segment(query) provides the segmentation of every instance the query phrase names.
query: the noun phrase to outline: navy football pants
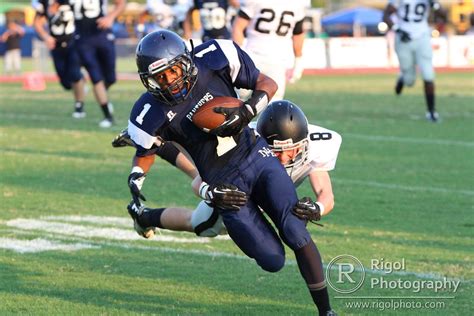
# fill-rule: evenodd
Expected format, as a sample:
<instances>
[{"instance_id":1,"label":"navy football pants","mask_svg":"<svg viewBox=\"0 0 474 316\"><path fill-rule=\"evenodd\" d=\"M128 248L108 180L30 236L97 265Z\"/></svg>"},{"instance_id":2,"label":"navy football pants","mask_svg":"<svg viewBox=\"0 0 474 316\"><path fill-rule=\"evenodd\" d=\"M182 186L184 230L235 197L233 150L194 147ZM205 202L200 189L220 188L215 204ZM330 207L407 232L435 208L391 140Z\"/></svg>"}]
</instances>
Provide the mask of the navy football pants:
<instances>
[{"instance_id":1,"label":"navy football pants","mask_svg":"<svg viewBox=\"0 0 474 316\"><path fill-rule=\"evenodd\" d=\"M61 85L67 90L71 89L72 85L71 84L79 81L83 77L80 69L81 65L80 60L75 47L72 40L70 41L65 48L56 48L51 51L56 72L60 80Z\"/></svg>"},{"instance_id":2,"label":"navy football pants","mask_svg":"<svg viewBox=\"0 0 474 316\"><path fill-rule=\"evenodd\" d=\"M238 211L220 210L229 235L241 250L248 256L255 259L258 264L265 270L271 272L276 272L284 266L285 258L285 253L282 240L293 250L300 249L309 243L311 237L306 228L305 222L293 215L291 211L298 200L294 184L279 161L274 157L268 156L269 150L266 142L258 137L257 144L248 157L237 166L232 166L231 171L227 173L221 182L233 184L250 196L248 203ZM281 241L274 229L261 212L258 207L262 208L276 226L281 239Z\"/></svg>"},{"instance_id":3,"label":"navy football pants","mask_svg":"<svg viewBox=\"0 0 474 316\"><path fill-rule=\"evenodd\" d=\"M114 39L113 34L105 31L97 34L85 37L81 37L76 41L76 45L82 63L88 72L92 82L95 84L102 80L103 80L108 87L116 81L116 72L115 68L116 58Z\"/></svg>"}]
</instances>

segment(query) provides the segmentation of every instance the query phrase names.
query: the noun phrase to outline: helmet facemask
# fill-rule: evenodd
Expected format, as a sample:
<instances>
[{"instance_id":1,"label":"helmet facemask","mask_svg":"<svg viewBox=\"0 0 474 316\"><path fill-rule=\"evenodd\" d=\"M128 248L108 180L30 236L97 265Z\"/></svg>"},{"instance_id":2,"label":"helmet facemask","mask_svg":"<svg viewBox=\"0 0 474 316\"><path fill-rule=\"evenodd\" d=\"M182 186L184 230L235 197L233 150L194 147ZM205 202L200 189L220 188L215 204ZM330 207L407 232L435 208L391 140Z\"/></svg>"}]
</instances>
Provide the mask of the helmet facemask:
<instances>
[{"instance_id":1,"label":"helmet facemask","mask_svg":"<svg viewBox=\"0 0 474 316\"><path fill-rule=\"evenodd\" d=\"M308 139L305 138L298 142L294 143L291 138L283 141L279 140L274 140L272 145L269 146L278 157L278 153L282 153L288 151L294 151L295 153L291 160L283 165L287 170L290 175L293 168L297 167L305 163L308 158Z\"/></svg>"},{"instance_id":2,"label":"helmet facemask","mask_svg":"<svg viewBox=\"0 0 474 316\"><path fill-rule=\"evenodd\" d=\"M177 105L185 100L189 95L196 82L197 74L197 69L191 58L188 54L183 54L171 60L166 58L160 59L150 64L146 72L139 72L140 77L143 84L151 95L171 106ZM181 71L181 75L169 84L164 85L160 85L156 78L163 72L173 68L178 66Z\"/></svg>"}]
</instances>

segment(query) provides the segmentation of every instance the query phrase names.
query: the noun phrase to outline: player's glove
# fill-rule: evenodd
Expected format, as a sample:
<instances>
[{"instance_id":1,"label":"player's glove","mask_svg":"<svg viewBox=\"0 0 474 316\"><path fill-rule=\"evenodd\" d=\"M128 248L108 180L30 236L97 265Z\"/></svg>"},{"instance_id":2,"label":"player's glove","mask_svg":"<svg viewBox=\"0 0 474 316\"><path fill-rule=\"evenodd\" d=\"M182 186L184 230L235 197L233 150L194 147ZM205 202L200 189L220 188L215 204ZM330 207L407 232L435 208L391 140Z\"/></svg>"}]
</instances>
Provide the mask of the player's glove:
<instances>
[{"instance_id":1,"label":"player's glove","mask_svg":"<svg viewBox=\"0 0 474 316\"><path fill-rule=\"evenodd\" d=\"M310 197L305 197L301 199L300 199L294 207L292 211L294 215L301 219L312 222L319 221L321 218L321 211L319 205L315 202L313 202Z\"/></svg>"},{"instance_id":2,"label":"player's glove","mask_svg":"<svg viewBox=\"0 0 474 316\"><path fill-rule=\"evenodd\" d=\"M411 41L411 37L410 37L409 33L401 29L397 29L396 31L399 35L400 33L400 40L405 43L409 42Z\"/></svg>"},{"instance_id":3,"label":"player's glove","mask_svg":"<svg viewBox=\"0 0 474 316\"><path fill-rule=\"evenodd\" d=\"M252 120L255 115L251 108L248 108L246 104L239 107L230 108L218 107L214 109L214 112L222 114L227 118L221 125L214 129L210 130L209 134L210 133L221 137L225 137L239 134L248 123Z\"/></svg>"},{"instance_id":4,"label":"player's glove","mask_svg":"<svg viewBox=\"0 0 474 316\"><path fill-rule=\"evenodd\" d=\"M128 178L128 186L129 186L133 201L137 206L141 206L141 202L140 199L146 202L146 198L142 195L141 190L144 181L146 176L142 169L140 167L136 166L135 166L130 174Z\"/></svg>"},{"instance_id":5,"label":"player's glove","mask_svg":"<svg viewBox=\"0 0 474 316\"><path fill-rule=\"evenodd\" d=\"M245 102L242 106L233 108L215 107L214 112L223 114L227 119L218 127L209 131L209 133L222 137L226 137L239 134L260 111L268 105L268 96L264 91L256 90L253 93L251 98Z\"/></svg>"},{"instance_id":6,"label":"player's glove","mask_svg":"<svg viewBox=\"0 0 474 316\"><path fill-rule=\"evenodd\" d=\"M248 197L245 192L239 190L235 185L227 184L220 184L214 185L208 187L206 192L202 192L211 207L215 207L223 209L233 210L237 211L240 210L240 207L246 205Z\"/></svg>"},{"instance_id":7,"label":"player's glove","mask_svg":"<svg viewBox=\"0 0 474 316\"><path fill-rule=\"evenodd\" d=\"M128 130L127 128L123 130L114 138L114 139L112 142L112 146L117 148L118 147L123 147L128 146L135 147L135 143L131 140L129 133L128 135Z\"/></svg>"}]
</instances>

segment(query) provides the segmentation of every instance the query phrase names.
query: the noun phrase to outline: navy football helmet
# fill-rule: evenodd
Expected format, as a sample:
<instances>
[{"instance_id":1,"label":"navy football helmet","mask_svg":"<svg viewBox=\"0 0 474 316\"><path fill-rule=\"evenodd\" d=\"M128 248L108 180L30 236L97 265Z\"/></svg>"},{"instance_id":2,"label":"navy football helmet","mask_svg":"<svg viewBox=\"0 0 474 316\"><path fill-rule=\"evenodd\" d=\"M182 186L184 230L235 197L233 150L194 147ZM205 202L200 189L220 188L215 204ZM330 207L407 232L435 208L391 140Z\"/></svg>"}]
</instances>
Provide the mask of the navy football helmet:
<instances>
[{"instance_id":1,"label":"navy football helmet","mask_svg":"<svg viewBox=\"0 0 474 316\"><path fill-rule=\"evenodd\" d=\"M306 117L300 108L292 102L286 100L272 101L260 115L257 124L257 131L267 142L274 153L277 153L289 150L297 150L296 156L290 161L284 165L287 168L297 167L306 161L308 157L308 122Z\"/></svg>"},{"instance_id":2,"label":"navy football helmet","mask_svg":"<svg viewBox=\"0 0 474 316\"><path fill-rule=\"evenodd\" d=\"M188 97L196 82L197 78L197 68L193 61L191 53L186 46L185 42L176 34L167 30L160 30L151 33L142 38L138 44L136 50L136 61L140 78L143 84L150 94L171 106L173 106L183 101ZM176 66L181 69L179 77L169 84L164 85L160 85L158 79L162 73L172 68L176 70Z\"/></svg>"}]
</instances>

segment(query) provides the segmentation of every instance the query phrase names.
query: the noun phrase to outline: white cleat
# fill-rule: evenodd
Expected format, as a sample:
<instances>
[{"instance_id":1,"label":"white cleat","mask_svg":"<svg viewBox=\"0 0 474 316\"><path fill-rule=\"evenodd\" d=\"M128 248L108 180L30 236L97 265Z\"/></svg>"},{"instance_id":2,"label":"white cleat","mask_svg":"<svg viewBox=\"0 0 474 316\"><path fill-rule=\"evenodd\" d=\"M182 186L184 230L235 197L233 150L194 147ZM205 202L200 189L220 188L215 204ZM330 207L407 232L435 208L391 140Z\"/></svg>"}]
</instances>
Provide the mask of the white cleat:
<instances>
[{"instance_id":1,"label":"white cleat","mask_svg":"<svg viewBox=\"0 0 474 316\"><path fill-rule=\"evenodd\" d=\"M108 128L112 127L113 123L113 119L111 118L106 118L102 120L99 124L100 127L103 128Z\"/></svg>"},{"instance_id":2,"label":"white cleat","mask_svg":"<svg viewBox=\"0 0 474 316\"><path fill-rule=\"evenodd\" d=\"M435 123L439 122L440 120L439 114L436 112L426 112L426 114L425 116L427 120L432 122Z\"/></svg>"}]
</instances>

